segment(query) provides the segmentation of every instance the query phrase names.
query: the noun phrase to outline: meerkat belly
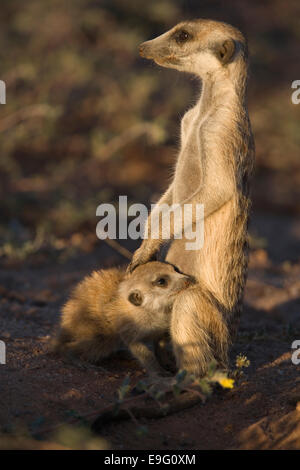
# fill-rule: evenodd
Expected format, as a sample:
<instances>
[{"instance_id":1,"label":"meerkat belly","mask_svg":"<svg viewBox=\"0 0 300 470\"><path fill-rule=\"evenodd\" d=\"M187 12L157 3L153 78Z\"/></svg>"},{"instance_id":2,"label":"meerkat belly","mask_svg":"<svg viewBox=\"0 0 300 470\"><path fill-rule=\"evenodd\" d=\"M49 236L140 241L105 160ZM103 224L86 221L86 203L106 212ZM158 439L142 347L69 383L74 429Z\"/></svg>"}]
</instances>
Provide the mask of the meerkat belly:
<instances>
[{"instance_id":1,"label":"meerkat belly","mask_svg":"<svg viewBox=\"0 0 300 470\"><path fill-rule=\"evenodd\" d=\"M177 266L179 270L189 275L193 276L197 279L199 279L199 250L196 251L186 250L186 243L190 241L184 237L180 239L173 240L168 250L166 257L166 261Z\"/></svg>"},{"instance_id":2,"label":"meerkat belly","mask_svg":"<svg viewBox=\"0 0 300 470\"><path fill-rule=\"evenodd\" d=\"M224 300L224 289L226 289L226 284L228 280L228 269L232 259L232 239L238 235L233 231L234 223L234 209L232 200L228 202L204 221L204 240L203 247L199 252L198 263L199 261L198 272L199 279L222 303Z\"/></svg>"},{"instance_id":3,"label":"meerkat belly","mask_svg":"<svg viewBox=\"0 0 300 470\"><path fill-rule=\"evenodd\" d=\"M197 191L201 183L202 178L201 169L198 159L190 158L189 162L186 159L179 171L176 174L174 181L175 182L173 196L173 204L179 204L190 203L189 198L193 196Z\"/></svg>"},{"instance_id":4,"label":"meerkat belly","mask_svg":"<svg viewBox=\"0 0 300 470\"><path fill-rule=\"evenodd\" d=\"M225 298L230 268L230 264L233 255L232 250L234 245L238 251L243 243L242 239L240 245L235 238L239 236L234 229L234 213L233 202L230 201L204 221L204 238L202 248L195 250L187 250L185 245L191 241L184 238L173 241L166 257L166 261L176 264L180 270L190 275L195 276L198 281L208 289L222 302L226 300ZM243 238L243 233L241 233L239 238ZM232 273L233 278L235 273Z\"/></svg>"},{"instance_id":5,"label":"meerkat belly","mask_svg":"<svg viewBox=\"0 0 300 470\"><path fill-rule=\"evenodd\" d=\"M203 177L202 172L201 160L202 156L201 129L198 127L191 130L180 152L178 162L175 173L174 184L173 203L181 203L192 196L200 189L201 182Z\"/></svg>"}]
</instances>

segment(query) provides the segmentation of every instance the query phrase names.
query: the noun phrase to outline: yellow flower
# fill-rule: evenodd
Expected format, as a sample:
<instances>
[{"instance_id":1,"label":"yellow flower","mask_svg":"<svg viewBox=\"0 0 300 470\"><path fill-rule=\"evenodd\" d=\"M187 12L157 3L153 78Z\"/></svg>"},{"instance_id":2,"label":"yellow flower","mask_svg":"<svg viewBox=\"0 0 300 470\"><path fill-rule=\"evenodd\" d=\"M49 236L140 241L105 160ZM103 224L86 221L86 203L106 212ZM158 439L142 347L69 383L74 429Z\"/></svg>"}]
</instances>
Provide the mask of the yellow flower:
<instances>
[{"instance_id":1,"label":"yellow flower","mask_svg":"<svg viewBox=\"0 0 300 470\"><path fill-rule=\"evenodd\" d=\"M219 382L223 388L227 388L232 389L234 386L234 380L232 379L227 378L223 378L219 380Z\"/></svg>"}]
</instances>

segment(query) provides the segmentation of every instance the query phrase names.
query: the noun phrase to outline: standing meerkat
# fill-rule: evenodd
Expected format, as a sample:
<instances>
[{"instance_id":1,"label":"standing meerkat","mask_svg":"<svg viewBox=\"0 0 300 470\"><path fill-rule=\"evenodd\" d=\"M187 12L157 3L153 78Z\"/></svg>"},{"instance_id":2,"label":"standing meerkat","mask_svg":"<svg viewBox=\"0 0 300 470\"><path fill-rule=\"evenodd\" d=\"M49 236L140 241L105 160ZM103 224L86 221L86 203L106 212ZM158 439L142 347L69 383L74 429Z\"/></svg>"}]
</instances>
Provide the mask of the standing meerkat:
<instances>
[{"instance_id":1,"label":"standing meerkat","mask_svg":"<svg viewBox=\"0 0 300 470\"><path fill-rule=\"evenodd\" d=\"M228 349L237 327L240 314L248 261L247 226L250 206L249 191L249 182L254 162L254 145L246 102L247 64L248 57L246 40L240 31L225 23L204 19L200 19L181 23L155 39L145 42L140 47L140 54L162 66L192 73L202 80L202 92L196 105L185 114L181 123L181 145L172 182L150 215L158 215L164 205L180 204L204 205L204 246L199 250L186 250L186 238L172 240L166 260L197 279L198 287L186 291L175 300L172 313L171 336L178 367L198 375L203 375L214 358L223 366L228 365ZM141 246L134 254L129 270L133 271L136 267L154 258L163 241L164 226L160 227L158 239L151 238L151 221L149 217L144 239ZM170 238L175 237L171 227Z\"/></svg>"},{"instance_id":2,"label":"standing meerkat","mask_svg":"<svg viewBox=\"0 0 300 470\"><path fill-rule=\"evenodd\" d=\"M169 330L171 311L176 295L193 284L194 279L179 272L175 267L170 264L158 262L151 262L137 268L132 274L127 274L124 270L115 268L94 272L77 285L63 309L59 333L52 343L52 350L64 354L74 354L87 361L96 363L112 354L125 345L151 375L167 373L159 364L153 351L148 347L147 342L157 343Z\"/></svg>"}]
</instances>

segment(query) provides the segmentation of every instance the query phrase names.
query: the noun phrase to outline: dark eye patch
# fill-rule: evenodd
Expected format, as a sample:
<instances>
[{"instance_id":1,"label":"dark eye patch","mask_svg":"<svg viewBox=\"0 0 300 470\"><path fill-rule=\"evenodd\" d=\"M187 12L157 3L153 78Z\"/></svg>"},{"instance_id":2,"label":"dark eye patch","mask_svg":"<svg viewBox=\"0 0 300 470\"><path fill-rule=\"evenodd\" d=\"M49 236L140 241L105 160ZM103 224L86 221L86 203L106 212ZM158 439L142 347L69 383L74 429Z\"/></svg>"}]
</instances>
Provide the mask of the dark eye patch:
<instances>
[{"instance_id":1,"label":"dark eye patch","mask_svg":"<svg viewBox=\"0 0 300 470\"><path fill-rule=\"evenodd\" d=\"M140 306L141 305L143 301L143 297L140 291L135 291L131 292L128 298L129 302L136 306Z\"/></svg>"},{"instance_id":2,"label":"dark eye patch","mask_svg":"<svg viewBox=\"0 0 300 470\"><path fill-rule=\"evenodd\" d=\"M168 286L169 281L169 277L167 276L160 276L155 280L153 284L156 286L161 287L163 288Z\"/></svg>"},{"instance_id":3,"label":"dark eye patch","mask_svg":"<svg viewBox=\"0 0 300 470\"><path fill-rule=\"evenodd\" d=\"M187 41L192 37L189 32L183 29L182 30L176 31L173 36L177 43L181 44Z\"/></svg>"}]
</instances>

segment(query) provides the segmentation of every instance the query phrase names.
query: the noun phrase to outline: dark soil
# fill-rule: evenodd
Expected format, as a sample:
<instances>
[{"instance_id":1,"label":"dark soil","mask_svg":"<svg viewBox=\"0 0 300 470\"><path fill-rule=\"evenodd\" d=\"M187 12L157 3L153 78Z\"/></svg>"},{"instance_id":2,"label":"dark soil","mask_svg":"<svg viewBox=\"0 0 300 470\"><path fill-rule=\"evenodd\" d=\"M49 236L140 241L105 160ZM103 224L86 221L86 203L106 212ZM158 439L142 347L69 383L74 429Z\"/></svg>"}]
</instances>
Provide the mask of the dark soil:
<instances>
[{"instance_id":1,"label":"dark soil","mask_svg":"<svg viewBox=\"0 0 300 470\"><path fill-rule=\"evenodd\" d=\"M300 222L295 219L259 214L252 220L257 233L267 239L267 249L256 249L251 252L249 275L245 298L245 308L237 341L232 352L233 366L236 355L242 352L252 363L234 389L213 394L206 403L164 418L153 420L141 420L140 424L147 425L148 433L138 438L136 424L131 421L107 425L104 429L102 435L113 449L300 449L300 367L291 362L291 343L300 337L300 261L294 258L296 244L299 240ZM27 263L4 266L0 271L0 323L1 339L5 341L7 348L7 364L0 366L1 385L0 420L3 432L8 433L25 426L29 433L35 435L66 421L72 416L96 412L113 401L115 393L128 373L133 384L145 374L133 359L118 356L104 362L103 369L83 369L62 359L51 357L47 352L47 342L58 321L60 308L72 286L92 269L111 264L122 263L122 259L102 242L90 254L82 254L62 264L51 262L39 264ZM33 448L40 448L42 444L34 440ZM288 259L290 243L292 248Z\"/></svg>"}]
</instances>

